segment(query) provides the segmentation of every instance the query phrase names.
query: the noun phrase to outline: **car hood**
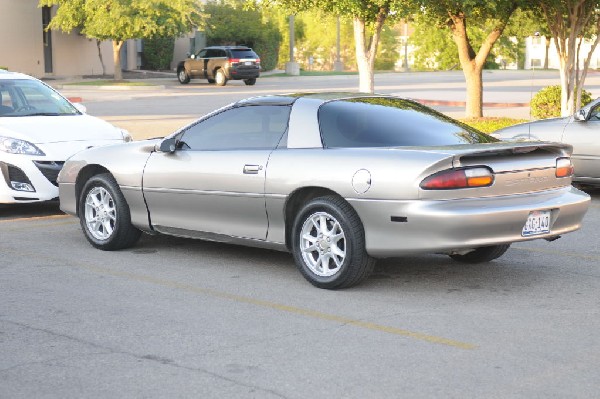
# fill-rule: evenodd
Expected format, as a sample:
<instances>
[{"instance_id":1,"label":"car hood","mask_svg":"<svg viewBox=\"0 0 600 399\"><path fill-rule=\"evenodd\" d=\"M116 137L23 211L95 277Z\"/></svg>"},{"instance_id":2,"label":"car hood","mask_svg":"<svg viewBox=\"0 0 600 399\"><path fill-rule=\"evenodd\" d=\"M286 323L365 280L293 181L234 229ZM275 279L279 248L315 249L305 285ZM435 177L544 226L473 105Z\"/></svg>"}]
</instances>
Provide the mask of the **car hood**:
<instances>
[{"instance_id":1,"label":"car hood","mask_svg":"<svg viewBox=\"0 0 600 399\"><path fill-rule=\"evenodd\" d=\"M0 117L0 136L5 136L28 141L37 144L42 144L78 141L117 140L123 139L120 129L100 119L88 115L82 114L83 115L51 116L11 117Z\"/></svg>"},{"instance_id":2,"label":"car hood","mask_svg":"<svg viewBox=\"0 0 600 399\"><path fill-rule=\"evenodd\" d=\"M521 130L532 128L538 129L543 128L548 126L561 125L563 126L570 122L571 117L559 117L557 118L552 118L534 121L530 122L526 122L514 125L504 128L495 131L492 135L510 131Z\"/></svg>"}]
</instances>

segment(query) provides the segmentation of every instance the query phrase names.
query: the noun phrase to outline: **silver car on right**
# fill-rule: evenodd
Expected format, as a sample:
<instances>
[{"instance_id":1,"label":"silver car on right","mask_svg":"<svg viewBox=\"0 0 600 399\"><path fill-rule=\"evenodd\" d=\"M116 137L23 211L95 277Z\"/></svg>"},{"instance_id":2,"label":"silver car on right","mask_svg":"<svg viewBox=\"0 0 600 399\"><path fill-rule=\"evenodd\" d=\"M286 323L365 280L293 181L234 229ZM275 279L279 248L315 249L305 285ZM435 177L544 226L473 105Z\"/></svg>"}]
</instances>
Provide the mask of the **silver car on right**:
<instances>
[{"instance_id":1,"label":"silver car on right","mask_svg":"<svg viewBox=\"0 0 600 399\"><path fill-rule=\"evenodd\" d=\"M583 108L577 113L569 117L545 119L516 125L498 130L491 135L497 138L509 141L513 140L522 141L549 141L565 143L573 146L572 160L575 172L573 181L582 184L600 186L600 97Z\"/></svg>"}]
</instances>

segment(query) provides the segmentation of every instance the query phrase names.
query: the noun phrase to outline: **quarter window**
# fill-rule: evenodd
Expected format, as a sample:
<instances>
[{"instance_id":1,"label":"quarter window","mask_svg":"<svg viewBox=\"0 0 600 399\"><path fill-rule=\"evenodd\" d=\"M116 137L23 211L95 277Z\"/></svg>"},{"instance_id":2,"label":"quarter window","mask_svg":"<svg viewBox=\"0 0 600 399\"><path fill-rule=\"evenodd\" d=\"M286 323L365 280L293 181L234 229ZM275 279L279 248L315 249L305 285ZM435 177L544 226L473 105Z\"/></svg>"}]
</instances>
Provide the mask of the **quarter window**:
<instances>
[{"instance_id":1,"label":"quarter window","mask_svg":"<svg viewBox=\"0 0 600 399\"><path fill-rule=\"evenodd\" d=\"M321 106L318 116L321 133L324 146L329 148L352 147L387 147L410 146L439 146L493 142L497 140L466 125L431 109L409 100L380 97L364 97L347 100L332 101Z\"/></svg>"},{"instance_id":2,"label":"quarter window","mask_svg":"<svg viewBox=\"0 0 600 399\"><path fill-rule=\"evenodd\" d=\"M287 129L290 110L290 106L244 106L227 110L202 121L188 128L181 137L181 148L191 150L216 151L214 150L273 149L277 146Z\"/></svg>"}]
</instances>

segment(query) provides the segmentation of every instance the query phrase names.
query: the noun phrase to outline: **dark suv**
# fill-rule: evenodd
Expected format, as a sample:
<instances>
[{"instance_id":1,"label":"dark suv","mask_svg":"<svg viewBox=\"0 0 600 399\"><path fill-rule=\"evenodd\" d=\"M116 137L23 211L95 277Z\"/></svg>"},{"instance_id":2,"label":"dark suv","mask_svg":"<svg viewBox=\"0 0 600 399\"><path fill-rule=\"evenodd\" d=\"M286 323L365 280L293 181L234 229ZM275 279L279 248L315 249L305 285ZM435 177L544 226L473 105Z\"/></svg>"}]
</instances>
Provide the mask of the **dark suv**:
<instances>
[{"instance_id":1,"label":"dark suv","mask_svg":"<svg viewBox=\"0 0 600 399\"><path fill-rule=\"evenodd\" d=\"M215 83L220 86L224 86L228 80L244 80L246 85L254 85L260 73L260 60L258 56L251 48L240 46L212 46L203 49L192 55L187 59L179 63L177 67L177 73L178 79L181 84L186 84L193 78L207 79L209 83Z\"/></svg>"}]
</instances>

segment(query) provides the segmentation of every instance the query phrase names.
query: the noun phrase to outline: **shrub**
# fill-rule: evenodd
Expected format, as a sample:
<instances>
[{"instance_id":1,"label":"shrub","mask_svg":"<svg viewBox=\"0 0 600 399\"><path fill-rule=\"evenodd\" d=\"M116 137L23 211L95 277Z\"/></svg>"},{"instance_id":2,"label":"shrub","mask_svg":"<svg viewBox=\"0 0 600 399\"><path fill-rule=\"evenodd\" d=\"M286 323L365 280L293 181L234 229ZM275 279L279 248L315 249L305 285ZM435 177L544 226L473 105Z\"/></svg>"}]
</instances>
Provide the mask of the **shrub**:
<instances>
[{"instance_id":1,"label":"shrub","mask_svg":"<svg viewBox=\"0 0 600 399\"><path fill-rule=\"evenodd\" d=\"M0 69L4 70L8 70L8 67L2 66L0 66Z\"/></svg>"},{"instance_id":2,"label":"shrub","mask_svg":"<svg viewBox=\"0 0 600 399\"><path fill-rule=\"evenodd\" d=\"M480 131L486 133L491 133L499 129L527 121L522 119L516 119L504 117L486 117L484 118L473 118L460 120L464 123L479 130Z\"/></svg>"},{"instance_id":3,"label":"shrub","mask_svg":"<svg viewBox=\"0 0 600 399\"><path fill-rule=\"evenodd\" d=\"M530 103L532 116L539 119L561 116L561 85L555 85L553 86L549 86L541 90L535 94ZM592 101L591 93L582 89L581 103L582 107Z\"/></svg>"},{"instance_id":4,"label":"shrub","mask_svg":"<svg viewBox=\"0 0 600 399\"><path fill-rule=\"evenodd\" d=\"M156 38L144 39L143 44L142 61L144 69L155 70L168 70L173 57L175 38L163 37L154 37Z\"/></svg>"}]
</instances>

